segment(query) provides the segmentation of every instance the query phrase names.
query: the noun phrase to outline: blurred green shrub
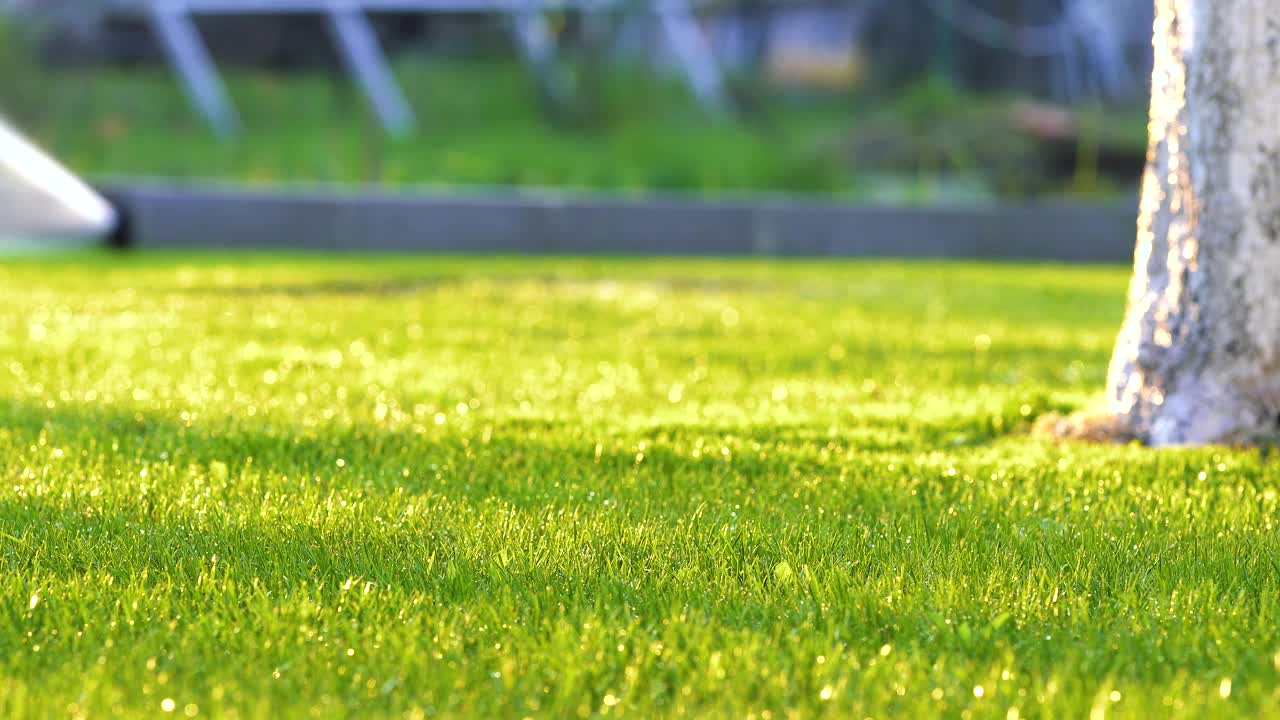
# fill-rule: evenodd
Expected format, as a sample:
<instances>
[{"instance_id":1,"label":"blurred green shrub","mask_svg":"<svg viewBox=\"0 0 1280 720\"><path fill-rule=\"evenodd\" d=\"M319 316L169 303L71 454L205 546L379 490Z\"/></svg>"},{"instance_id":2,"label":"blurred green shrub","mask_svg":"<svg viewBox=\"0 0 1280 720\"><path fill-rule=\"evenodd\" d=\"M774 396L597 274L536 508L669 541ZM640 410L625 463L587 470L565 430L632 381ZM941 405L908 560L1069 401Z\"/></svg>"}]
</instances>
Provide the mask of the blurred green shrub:
<instances>
[{"instance_id":1,"label":"blurred green shrub","mask_svg":"<svg viewBox=\"0 0 1280 720\"><path fill-rule=\"evenodd\" d=\"M972 97L934 79L892 96L781 96L760 88L760 108L737 116L707 114L692 98L681 78L602 61L590 42L565 58L583 95L565 117L547 117L527 69L511 59L452 59L435 56L407 56L396 62L396 71L421 123L417 135L395 141L382 136L357 91L342 77L315 70L282 75L260 70L229 69L225 78L246 125L245 135L233 143L218 142L192 113L176 80L165 67L43 67L34 60L31 35L0 23L0 109L76 169L93 177L127 175L223 179L256 184L291 182L554 186L627 192L668 191L719 193L766 191L832 194L913 203L935 202L941 186L976 189L949 193L959 202L984 202L994 194L1021 197L1048 192L1117 192L1085 164L1073 179L1051 176L1033 142L1011 129L1006 117L1012 100ZM1088 127L1110 127L1114 115L1103 114Z\"/></svg>"}]
</instances>

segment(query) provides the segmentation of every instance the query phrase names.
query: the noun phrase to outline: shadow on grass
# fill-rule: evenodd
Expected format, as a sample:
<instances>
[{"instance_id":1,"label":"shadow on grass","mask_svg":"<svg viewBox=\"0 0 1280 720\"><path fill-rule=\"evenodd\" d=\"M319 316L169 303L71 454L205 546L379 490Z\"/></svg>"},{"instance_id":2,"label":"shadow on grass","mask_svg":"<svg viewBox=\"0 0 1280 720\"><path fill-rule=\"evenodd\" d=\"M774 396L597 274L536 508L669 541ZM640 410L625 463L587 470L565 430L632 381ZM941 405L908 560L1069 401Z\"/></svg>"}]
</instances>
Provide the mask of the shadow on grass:
<instances>
[{"instance_id":1,"label":"shadow on grass","mask_svg":"<svg viewBox=\"0 0 1280 720\"><path fill-rule=\"evenodd\" d=\"M320 282L246 285L214 285L173 288L169 291L192 294L243 297L273 296L308 297L360 295L377 296L398 296L422 291L476 284L514 283L543 286L548 289L567 288L606 288L612 285L646 287L670 291L710 293L741 292L759 293L792 290L799 295L804 295L803 288L790 288L786 285L742 279L706 277L664 277L642 278L521 273L509 275L419 275L408 277L381 277L362 279L335 279Z\"/></svg>"}]
</instances>

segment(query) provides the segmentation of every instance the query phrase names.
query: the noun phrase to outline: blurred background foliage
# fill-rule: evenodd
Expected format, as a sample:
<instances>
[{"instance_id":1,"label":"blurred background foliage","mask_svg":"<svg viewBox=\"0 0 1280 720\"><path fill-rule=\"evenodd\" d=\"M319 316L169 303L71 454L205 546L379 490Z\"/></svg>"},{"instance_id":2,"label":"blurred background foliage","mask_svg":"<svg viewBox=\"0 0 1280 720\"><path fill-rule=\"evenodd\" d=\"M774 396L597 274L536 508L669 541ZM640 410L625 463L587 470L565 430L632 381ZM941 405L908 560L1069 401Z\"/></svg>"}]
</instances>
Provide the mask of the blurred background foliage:
<instances>
[{"instance_id":1,"label":"blurred background foliage","mask_svg":"<svg viewBox=\"0 0 1280 720\"><path fill-rule=\"evenodd\" d=\"M283 23L221 18L200 24L245 123L244 136L230 142L218 141L193 113L144 26L126 13L78 14L74 23L48 12L0 19L0 111L89 177L143 176L214 179L256 184L323 182L458 186L531 186L641 193L673 191L718 194L764 191L821 194L884 203L976 203L1044 197L1129 198L1135 190L1145 148L1145 102L1142 84L1121 94L1099 82L1065 94L1051 63L990 39L981 43L929 11L927 0L886 4L847 46L817 53L823 39L788 26L777 3L760 0L726 1L726 10L741 13L735 33L716 35L732 101L731 112L708 112L694 101L679 75L647 54L652 40L617 17L551 16L562 47L561 66L576 90L569 104L550 103L517 55L499 19L410 16L378 17L377 28L420 123L417 133L399 140L385 137L338 66L319 18L293 18ZM1055 13L1027 14L1030 0L1019 0L1021 21L1040 23ZM1140 77L1146 61L1139 55L1129 61L1129 76ZM807 3L818 10L843 3Z\"/></svg>"}]
</instances>

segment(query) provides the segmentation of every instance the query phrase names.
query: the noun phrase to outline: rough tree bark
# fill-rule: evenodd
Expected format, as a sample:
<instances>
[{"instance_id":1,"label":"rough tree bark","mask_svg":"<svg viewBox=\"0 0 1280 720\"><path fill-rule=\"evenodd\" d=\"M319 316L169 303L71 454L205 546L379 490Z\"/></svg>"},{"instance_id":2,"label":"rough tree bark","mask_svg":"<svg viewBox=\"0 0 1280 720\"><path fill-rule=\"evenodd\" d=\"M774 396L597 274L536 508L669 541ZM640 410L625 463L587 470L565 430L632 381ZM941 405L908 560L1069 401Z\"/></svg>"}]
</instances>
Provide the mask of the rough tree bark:
<instances>
[{"instance_id":1,"label":"rough tree bark","mask_svg":"<svg viewBox=\"0 0 1280 720\"><path fill-rule=\"evenodd\" d=\"M1268 442L1280 438L1280 0L1156 0L1149 156L1142 191L1135 261L1127 314L1109 370L1108 409L1104 414L1080 415L1059 423L1055 431L1065 435L1135 439L1154 445Z\"/></svg>"}]
</instances>

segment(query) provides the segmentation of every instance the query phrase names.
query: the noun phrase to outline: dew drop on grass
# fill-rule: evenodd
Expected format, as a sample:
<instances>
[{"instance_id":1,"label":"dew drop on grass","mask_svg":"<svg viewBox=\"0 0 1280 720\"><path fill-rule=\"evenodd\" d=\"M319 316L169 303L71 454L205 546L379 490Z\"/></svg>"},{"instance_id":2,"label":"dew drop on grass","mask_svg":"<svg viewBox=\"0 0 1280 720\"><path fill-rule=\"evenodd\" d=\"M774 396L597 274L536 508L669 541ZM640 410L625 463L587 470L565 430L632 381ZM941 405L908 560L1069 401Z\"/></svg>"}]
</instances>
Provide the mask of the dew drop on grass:
<instances>
[{"instance_id":1,"label":"dew drop on grass","mask_svg":"<svg viewBox=\"0 0 1280 720\"><path fill-rule=\"evenodd\" d=\"M164 698L161 702L161 708L165 713L171 712L175 709L176 705L175 701L171 698Z\"/></svg>"},{"instance_id":2,"label":"dew drop on grass","mask_svg":"<svg viewBox=\"0 0 1280 720\"><path fill-rule=\"evenodd\" d=\"M981 698L985 695L985 691L984 686L978 685L973 688L973 693L976 698Z\"/></svg>"}]
</instances>

